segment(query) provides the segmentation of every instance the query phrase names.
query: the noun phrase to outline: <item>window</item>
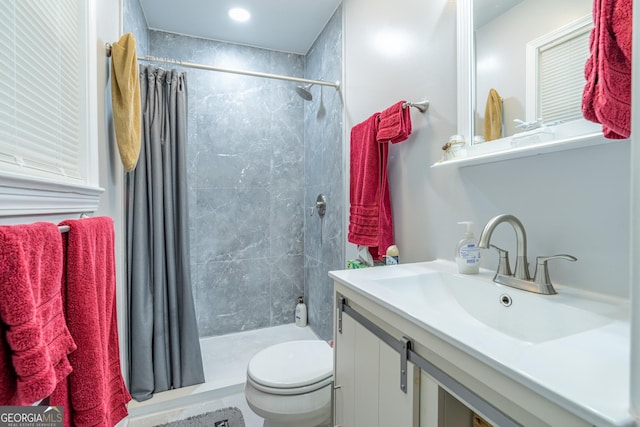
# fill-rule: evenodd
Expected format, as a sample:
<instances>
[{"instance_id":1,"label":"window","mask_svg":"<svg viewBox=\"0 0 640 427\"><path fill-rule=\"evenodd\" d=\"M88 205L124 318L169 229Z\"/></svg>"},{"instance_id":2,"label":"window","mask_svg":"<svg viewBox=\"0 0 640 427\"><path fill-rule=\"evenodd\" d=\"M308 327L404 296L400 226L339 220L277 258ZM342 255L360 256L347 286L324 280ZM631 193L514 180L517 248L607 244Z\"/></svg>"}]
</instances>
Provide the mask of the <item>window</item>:
<instances>
[{"instance_id":1,"label":"window","mask_svg":"<svg viewBox=\"0 0 640 427\"><path fill-rule=\"evenodd\" d=\"M585 84L584 71L585 64L589 55L589 35L593 24L590 14L554 31L527 44L527 85L528 91L526 116L527 120L535 120L541 117L546 123L555 122L566 122L582 119L581 103L583 90Z\"/></svg>"},{"instance_id":2,"label":"window","mask_svg":"<svg viewBox=\"0 0 640 427\"><path fill-rule=\"evenodd\" d=\"M2 0L0 11L0 216L90 211L96 209L101 191L98 187L96 89L94 2L70 0L27 1L21 0Z\"/></svg>"}]
</instances>

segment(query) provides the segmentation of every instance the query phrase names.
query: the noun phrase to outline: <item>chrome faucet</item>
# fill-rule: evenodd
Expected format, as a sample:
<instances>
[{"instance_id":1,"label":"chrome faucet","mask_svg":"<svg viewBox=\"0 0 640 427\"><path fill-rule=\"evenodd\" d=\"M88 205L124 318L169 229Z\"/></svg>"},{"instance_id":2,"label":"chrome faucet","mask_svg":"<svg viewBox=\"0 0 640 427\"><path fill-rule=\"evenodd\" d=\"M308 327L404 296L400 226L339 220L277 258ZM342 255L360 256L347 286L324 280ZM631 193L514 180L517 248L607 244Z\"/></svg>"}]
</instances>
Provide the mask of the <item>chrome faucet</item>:
<instances>
[{"instance_id":1,"label":"chrome faucet","mask_svg":"<svg viewBox=\"0 0 640 427\"><path fill-rule=\"evenodd\" d=\"M495 228L501 223L506 222L512 225L516 233L516 240L517 248L515 270L514 277L518 279L527 280L531 279L528 268L527 253L527 244L526 233L523 225L519 219L512 215L508 214L502 214L490 219L482 231L480 235L478 246L480 248L486 249L490 247L490 239Z\"/></svg>"},{"instance_id":2,"label":"chrome faucet","mask_svg":"<svg viewBox=\"0 0 640 427\"><path fill-rule=\"evenodd\" d=\"M490 219L481 232L478 244L479 248L487 249L491 247L499 251L500 256L498 268L493 280L497 283L513 287L524 290L548 295L557 293L553 287L548 272L547 265L547 261L551 259L558 258L573 261L578 260L573 256L564 254L547 257L537 257L536 270L533 281L529 273L527 254L527 244L526 233L523 225L519 219L512 215L508 214L503 214ZM515 229L517 248L515 270L514 274L511 274L508 258L508 252L489 243L495 227L504 222L508 223Z\"/></svg>"}]
</instances>

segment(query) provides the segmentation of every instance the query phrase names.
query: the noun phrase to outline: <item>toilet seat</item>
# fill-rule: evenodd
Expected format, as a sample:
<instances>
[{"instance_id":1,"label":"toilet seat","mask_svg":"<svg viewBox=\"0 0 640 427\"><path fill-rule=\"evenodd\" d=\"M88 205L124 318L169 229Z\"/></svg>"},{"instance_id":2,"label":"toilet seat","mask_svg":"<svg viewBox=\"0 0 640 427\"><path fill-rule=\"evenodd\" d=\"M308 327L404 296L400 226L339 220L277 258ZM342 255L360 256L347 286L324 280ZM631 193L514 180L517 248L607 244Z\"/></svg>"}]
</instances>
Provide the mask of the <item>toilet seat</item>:
<instances>
[{"instance_id":1,"label":"toilet seat","mask_svg":"<svg viewBox=\"0 0 640 427\"><path fill-rule=\"evenodd\" d=\"M247 381L258 390L271 394L280 395L290 395L308 393L318 390L332 383L333 365L333 353L331 347L323 340L304 340L302 341L292 341L274 345L259 352L250 361L247 371Z\"/></svg>"},{"instance_id":2,"label":"toilet seat","mask_svg":"<svg viewBox=\"0 0 640 427\"><path fill-rule=\"evenodd\" d=\"M247 382L256 389L268 394L277 395L294 395L308 393L318 390L326 386L331 384L333 379L331 375L329 377L321 381L306 386L291 388L280 388L268 387L256 382L250 377L247 378Z\"/></svg>"}]
</instances>

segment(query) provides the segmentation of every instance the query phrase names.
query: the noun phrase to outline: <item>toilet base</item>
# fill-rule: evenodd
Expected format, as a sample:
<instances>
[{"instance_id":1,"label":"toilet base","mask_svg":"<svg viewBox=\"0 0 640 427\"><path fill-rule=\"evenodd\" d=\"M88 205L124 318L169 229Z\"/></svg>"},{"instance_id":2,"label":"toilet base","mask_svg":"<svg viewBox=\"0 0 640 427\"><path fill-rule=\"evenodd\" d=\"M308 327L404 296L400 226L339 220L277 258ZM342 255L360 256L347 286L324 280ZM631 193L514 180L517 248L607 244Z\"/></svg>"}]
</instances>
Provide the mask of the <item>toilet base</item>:
<instances>
[{"instance_id":1,"label":"toilet base","mask_svg":"<svg viewBox=\"0 0 640 427\"><path fill-rule=\"evenodd\" d=\"M265 419L264 427L314 427L330 425L331 421L331 384L313 392L299 395L277 396L266 394L256 389L247 383L245 387L245 395L248 405L256 414Z\"/></svg>"},{"instance_id":2,"label":"toilet base","mask_svg":"<svg viewBox=\"0 0 640 427\"><path fill-rule=\"evenodd\" d=\"M299 422L293 423L288 423L284 424L271 420L265 420L263 426L264 427L331 427L331 422L328 420L319 424L314 423L310 424L300 424Z\"/></svg>"}]
</instances>

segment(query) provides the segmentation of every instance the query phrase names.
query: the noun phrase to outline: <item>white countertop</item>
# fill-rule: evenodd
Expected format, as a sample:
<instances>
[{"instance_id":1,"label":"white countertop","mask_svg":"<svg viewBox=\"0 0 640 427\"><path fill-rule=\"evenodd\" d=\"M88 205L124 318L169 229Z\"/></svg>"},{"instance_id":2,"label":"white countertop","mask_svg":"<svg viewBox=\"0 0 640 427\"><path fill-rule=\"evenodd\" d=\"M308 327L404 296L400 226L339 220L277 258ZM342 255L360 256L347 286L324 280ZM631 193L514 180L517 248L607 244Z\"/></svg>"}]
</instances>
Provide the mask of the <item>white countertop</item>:
<instances>
[{"instance_id":1,"label":"white countertop","mask_svg":"<svg viewBox=\"0 0 640 427\"><path fill-rule=\"evenodd\" d=\"M433 272L457 273L455 263L441 260L429 262L329 272L330 277L356 292L374 301L504 374L595 426L635 426L634 420L630 413L630 333L628 301L603 297L608 307L614 307L614 313L605 314L608 318L605 324L554 339L531 342L504 334L470 316L458 317L448 316L435 306L431 307L416 303L401 292L391 292L388 286L381 286L379 280L399 278ZM577 304L581 309L590 308L590 300L598 301L600 296L557 286L558 295L548 296L534 294L492 283L493 272L483 270L473 278L487 281L511 295L526 292L528 298L555 298L564 305ZM542 319L553 326L553 319Z\"/></svg>"}]
</instances>

